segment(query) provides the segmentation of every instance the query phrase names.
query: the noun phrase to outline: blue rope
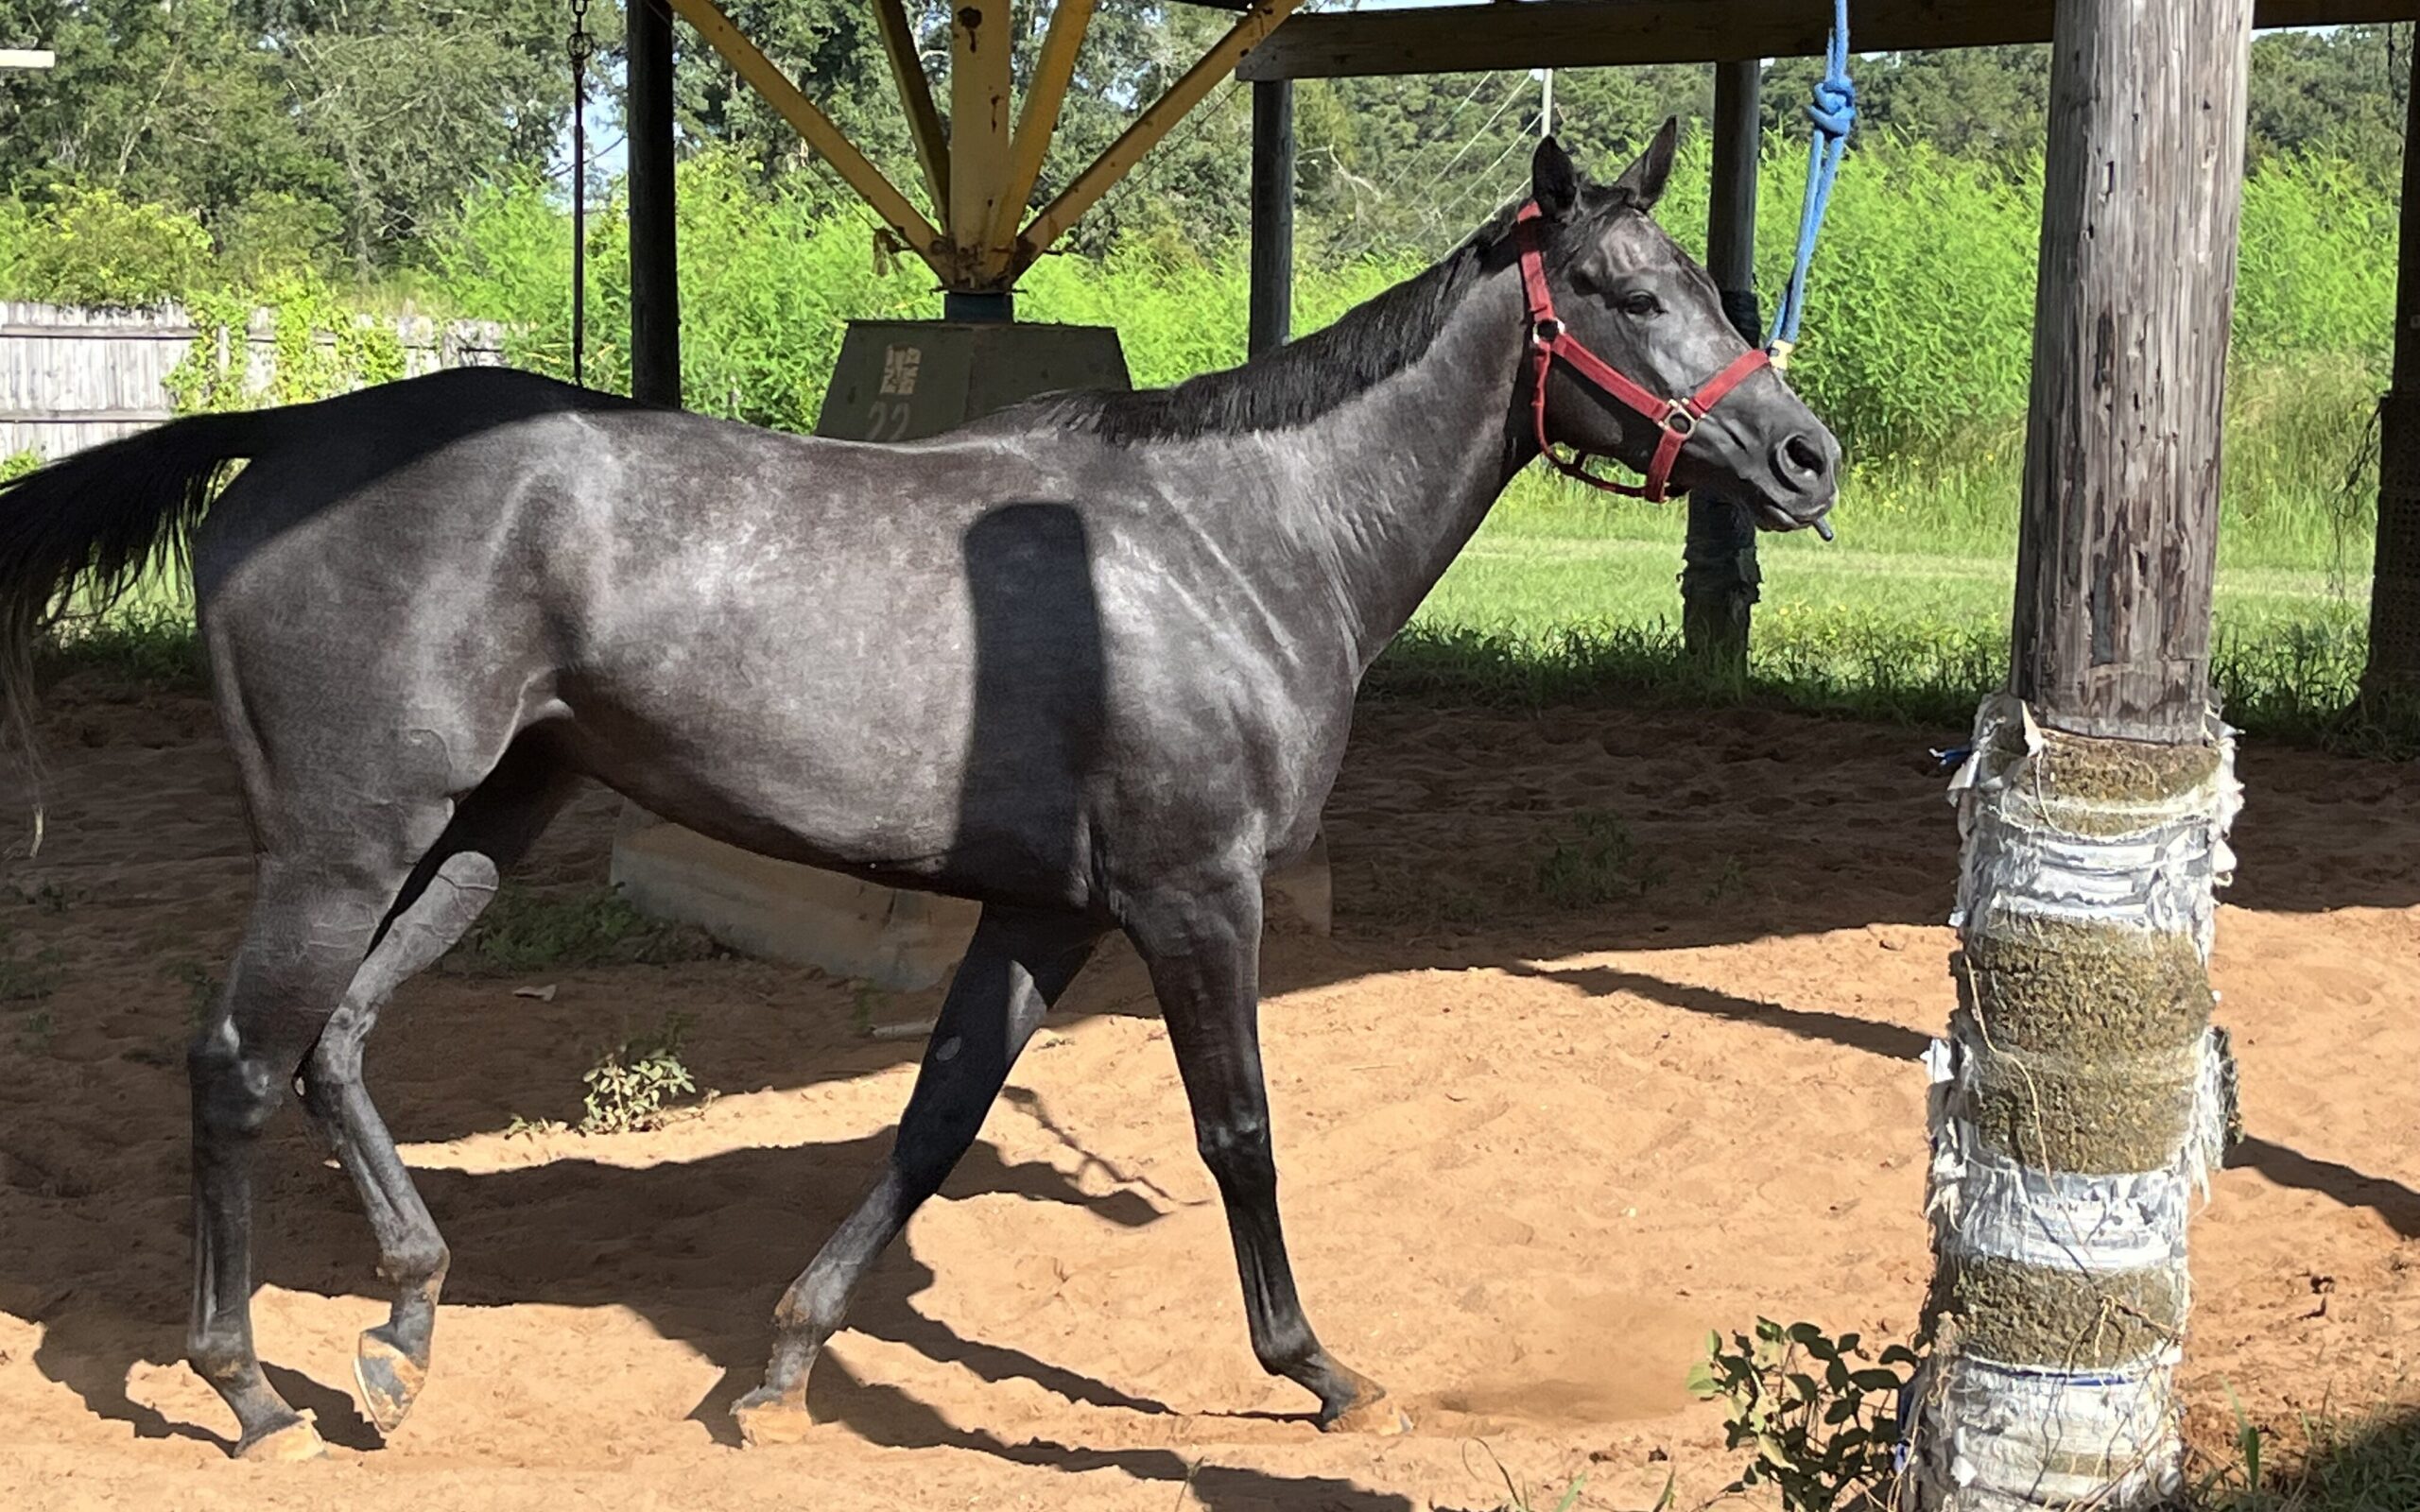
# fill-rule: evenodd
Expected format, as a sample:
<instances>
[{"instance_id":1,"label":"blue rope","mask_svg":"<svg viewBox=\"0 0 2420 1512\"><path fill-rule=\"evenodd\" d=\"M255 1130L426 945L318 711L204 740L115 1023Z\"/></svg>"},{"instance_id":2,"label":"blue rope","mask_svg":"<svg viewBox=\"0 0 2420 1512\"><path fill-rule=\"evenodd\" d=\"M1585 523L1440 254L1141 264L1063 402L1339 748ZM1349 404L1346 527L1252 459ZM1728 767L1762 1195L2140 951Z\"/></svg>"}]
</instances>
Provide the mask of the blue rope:
<instances>
[{"instance_id":1,"label":"blue rope","mask_svg":"<svg viewBox=\"0 0 2420 1512\"><path fill-rule=\"evenodd\" d=\"M1806 278L1828 200L1856 116L1856 92L1848 71L1849 58L1848 0L1835 0L1836 14L1827 50L1827 71L1806 112L1815 129L1794 265L1766 346L1785 352L1798 340Z\"/></svg>"}]
</instances>

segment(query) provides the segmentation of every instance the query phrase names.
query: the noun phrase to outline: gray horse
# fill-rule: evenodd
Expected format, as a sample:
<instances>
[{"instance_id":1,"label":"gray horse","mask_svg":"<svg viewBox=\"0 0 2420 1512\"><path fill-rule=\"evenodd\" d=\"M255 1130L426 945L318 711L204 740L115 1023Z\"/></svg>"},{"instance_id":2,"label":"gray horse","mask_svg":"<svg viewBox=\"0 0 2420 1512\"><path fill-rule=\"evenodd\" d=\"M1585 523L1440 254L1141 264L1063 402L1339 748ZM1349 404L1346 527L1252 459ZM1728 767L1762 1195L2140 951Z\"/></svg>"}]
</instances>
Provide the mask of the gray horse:
<instances>
[{"instance_id":1,"label":"gray horse","mask_svg":"<svg viewBox=\"0 0 2420 1512\"><path fill-rule=\"evenodd\" d=\"M149 563L189 560L217 707L239 777L257 863L251 912L216 1010L191 1048L195 1280L188 1357L234 1411L245 1456L317 1454L319 1437L263 1377L250 1328L253 1176L259 1135L290 1085L360 1191L395 1297L390 1320L361 1336L356 1378L373 1421L393 1430L424 1381L447 1252L361 1080L362 1046L384 1002L457 941L582 777L696 832L769 856L980 902L981 920L947 995L884 1171L780 1302L766 1380L734 1408L751 1442L804 1433L809 1368L871 1265L969 1146L1021 1048L1104 935L1122 929L1147 966L1231 1228L1256 1358L1315 1395L1322 1426L1395 1427L1380 1388L1320 1345L1298 1299L1282 1236L1255 1020L1263 874L1308 847L1345 747L1357 683L1543 440L1723 490L1770 529L1814 525L1833 502L1838 443L1772 371L1755 369L1707 278L1649 217L1672 162L1670 123L1614 184L1589 186L1550 139L1535 151L1532 190L1437 265L1290 347L1164 391L1048 395L925 442L880 445L784 436L493 369L441 372L303 406L187 419L60 461L0 489L0 693L26 735L31 652L70 603L105 605Z\"/></svg>"}]
</instances>

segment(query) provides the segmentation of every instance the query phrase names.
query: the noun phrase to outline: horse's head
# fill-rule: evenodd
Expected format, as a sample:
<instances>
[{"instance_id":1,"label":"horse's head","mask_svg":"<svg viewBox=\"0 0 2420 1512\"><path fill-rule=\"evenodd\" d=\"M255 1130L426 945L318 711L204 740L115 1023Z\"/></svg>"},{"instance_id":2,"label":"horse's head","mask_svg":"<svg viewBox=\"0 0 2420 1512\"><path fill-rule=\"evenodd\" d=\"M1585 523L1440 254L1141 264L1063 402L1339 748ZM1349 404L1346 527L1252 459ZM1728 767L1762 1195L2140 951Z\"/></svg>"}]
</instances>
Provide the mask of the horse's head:
<instances>
[{"instance_id":1,"label":"horse's head","mask_svg":"<svg viewBox=\"0 0 2420 1512\"><path fill-rule=\"evenodd\" d=\"M1812 526L1834 504L1840 447L1830 432L1771 368L1754 367L1750 348L1726 316L1712 279L1651 217L1672 163L1676 124L1668 119L1646 151L1608 187L1584 183L1571 159L1550 136L1540 143L1533 156L1534 217L1514 229L1512 243L1535 248L1534 276L1542 277L1554 319L1536 320L1541 301L1530 290L1531 340L1556 352L1544 391L1544 433L1556 445L1616 458L1654 478L1660 446L1674 489L1706 489L1742 502L1764 528L1783 530ZM1635 387L1626 397L1587 377L1590 353ZM1521 401L1528 425L1533 389L1526 377ZM1686 404L1695 395L1703 406L1702 415Z\"/></svg>"}]
</instances>

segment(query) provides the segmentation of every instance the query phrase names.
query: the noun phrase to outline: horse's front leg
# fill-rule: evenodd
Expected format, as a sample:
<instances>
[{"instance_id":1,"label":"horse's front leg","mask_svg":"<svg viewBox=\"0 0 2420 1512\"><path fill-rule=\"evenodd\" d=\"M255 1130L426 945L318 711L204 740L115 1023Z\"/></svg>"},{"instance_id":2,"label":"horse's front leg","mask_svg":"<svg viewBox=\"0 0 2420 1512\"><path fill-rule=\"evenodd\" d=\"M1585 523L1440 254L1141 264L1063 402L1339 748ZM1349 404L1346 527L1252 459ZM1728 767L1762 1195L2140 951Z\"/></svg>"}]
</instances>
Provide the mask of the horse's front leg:
<instances>
[{"instance_id":1,"label":"horse's front leg","mask_svg":"<svg viewBox=\"0 0 2420 1512\"><path fill-rule=\"evenodd\" d=\"M1100 926L1081 917L1025 914L987 906L945 998L888 1161L865 1196L785 1294L775 1312L776 1338L763 1384L737 1400L732 1411L748 1444L795 1442L812 1427L805 1396L811 1366L828 1337L841 1326L851 1297L874 1262L969 1148L1019 1053L1092 953Z\"/></svg>"},{"instance_id":2,"label":"horse's front leg","mask_svg":"<svg viewBox=\"0 0 2420 1512\"><path fill-rule=\"evenodd\" d=\"M1253 1349L1265 1370L1290 1379L1318 1396L1322 1428L1394 1433L1410 1426L1404 1415L1384 1403L1384 1388L1339 1362L1316 1338L1298 1297L1282 1233L1270 1121L1257 1034L1258 960L1263 920L1263 889L1257 876L1226 880L1210 888L1171 887L1132 908L1125 926L1150 972L1192 1110L1200 1152L1221 1194L1239 1268Z\"/></svg>"}]
</instances>

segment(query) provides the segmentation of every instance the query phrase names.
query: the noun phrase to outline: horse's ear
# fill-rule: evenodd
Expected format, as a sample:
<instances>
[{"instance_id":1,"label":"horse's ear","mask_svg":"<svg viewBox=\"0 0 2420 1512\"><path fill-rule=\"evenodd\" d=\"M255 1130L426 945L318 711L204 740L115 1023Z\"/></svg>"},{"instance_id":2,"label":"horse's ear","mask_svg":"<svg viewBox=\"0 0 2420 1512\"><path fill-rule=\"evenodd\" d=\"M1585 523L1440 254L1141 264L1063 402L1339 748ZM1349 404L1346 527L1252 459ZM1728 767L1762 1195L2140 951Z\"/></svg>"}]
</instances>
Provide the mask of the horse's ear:
<instances>
[{"instance_id":1,"label":"horse's ear","mask_svg":"<svg viewBox=\"0 0 2420 1512\"><path fill-rule=\"evenodd\" d=\"M1662 195L1674 159L1677 136L1677 117L1668 116L1647 149L1620 175L1614 187L1640 211L1651 211Z\"/></svg>"},{"instance_id":2,"label":"horse's ear","mask_svg":"<svg viewBox=\"0 0 2420 1512\"><path fill-rule=\"evenodd\" d=\"M1580 185L1577 168L1568 155L1550 134L1542 138L1532 153L1532 194L1546 218L1560 222L1566 218L1578 200Z\"/></svg>"}]
</instances>

